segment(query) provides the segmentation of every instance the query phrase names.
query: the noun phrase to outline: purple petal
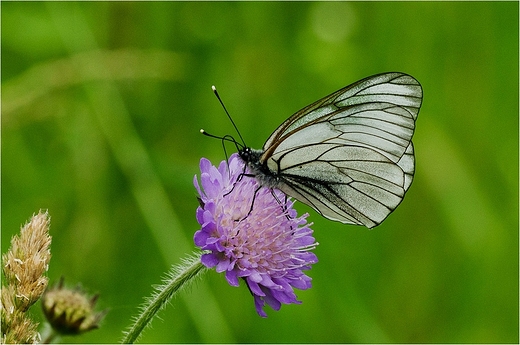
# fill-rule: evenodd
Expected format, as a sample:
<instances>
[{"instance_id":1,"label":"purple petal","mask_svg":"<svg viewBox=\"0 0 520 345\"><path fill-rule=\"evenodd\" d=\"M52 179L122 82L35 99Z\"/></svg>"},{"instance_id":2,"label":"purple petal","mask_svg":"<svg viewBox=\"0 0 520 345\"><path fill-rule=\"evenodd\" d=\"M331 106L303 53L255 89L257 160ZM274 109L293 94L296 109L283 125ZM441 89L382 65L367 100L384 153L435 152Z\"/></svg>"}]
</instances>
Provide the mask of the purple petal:
<instances>
[{"instance_id":1,"label":"purple petal","mask_svg":"<svg viewBox=\"0 0 520 345\"><path fill-rule=\"evenodd\" d=\"M278 311L281 307L281 303L277 299L272 296L271 291L272 290L268 290L267 292L266 290L266 294L263 298L264 301L271 307L275 310Z\"/></svg>"},{"instance_id":2,"label":"purple petal","mask_svg":"<svg viewBox=\"0 0 520 345\"><path fill-rule=\"evenodd\" d=\"M209 235L207 232L200 230L196 232L194 236L194 241L195 243L198 247L202 247L206 245L206 242L209 236Z\"/></svg>"},{"instance_id":3,"label":"purple petal","mask_svg":"<svg viewBox=\"0 0 520 345\"><path fill-rule=\"evenodd\" d=\"M256 282L249 280L251 279L246 279L246 281L251 291L254 295L261 296L265 296L265 294L260 287Z\"/></svg>"},{"instance_id":4,"label":"purple petal","mask_svg":"<svg viewBox=\"0 0 520 345\"><path fill-rule=\"evenodd\" d=\"M262 298L258 297L259 296L254 296L255 307L257 312L259 315L260 316L266 318L267 316L267 315L263 309L265 303Z\"/></svg>"},{"instance_id":5,"label":"purple petal","mask_svg":"<svg viewBox=\"0 0 520 345\"><path fill-rule=\"evenodd\" d=\"M219 262L218 258L215 255L211 253L209 254L203 254L201 257L201 261L206 267L210 268L216 266Z\"/></svg>"},{"instance_id":6,"label":"purple petal","mask_svg":"<svg viewBox=\"0 0 520 345\"><path fill-rule=\"evenodd\" d=\"M203 223L204 225L203 215L205 211L200 207L198 207L196 211L196 218L198 223L202 225Z\"/></svg>"},{"instance_id":7,"label":"purple petal","mask_svg":"<svg viewBox=\"0 0 520 345\"><path fill-rule=\"evenodd\" d=\"M229 261L227 260L220 260L217 265L216 268L216 270L218 273L223 272L227 270L229 266Z\"/></svg>"},{"instance_id":8,"label":"purple petal","mask_svg":"<svg viewBox=\"0 0 520 345\"><path fill-rule=\"evenodd\" d=\"M239 283L237 275L235 270L229 270L231 271L226 271L225 277L226 275L226 279L231 286L239 287Z\"/></svg>"},{"instance_id":9,"label":"purple petal","mask_svg":"<svg viewBox=\"0 0 520 345\"><path fill-rule=\"evenodd\" d=\"M199 166L200 166L201 173L202 172L208 172L210 169L212 165L210 161L209 160L205 158L201 158Z\"/></svg>"},{"instance_id":10,"label":"purple petal","mask_svg":"<svg viewBox=\"0 0 520 345\"><path fill-rule=\"evenodd\" d=\"M199 195L203 195L202 194L199 184L198 180L197 175L195 175L193 181L195 187Z\"/></svg>"}]
</instances>

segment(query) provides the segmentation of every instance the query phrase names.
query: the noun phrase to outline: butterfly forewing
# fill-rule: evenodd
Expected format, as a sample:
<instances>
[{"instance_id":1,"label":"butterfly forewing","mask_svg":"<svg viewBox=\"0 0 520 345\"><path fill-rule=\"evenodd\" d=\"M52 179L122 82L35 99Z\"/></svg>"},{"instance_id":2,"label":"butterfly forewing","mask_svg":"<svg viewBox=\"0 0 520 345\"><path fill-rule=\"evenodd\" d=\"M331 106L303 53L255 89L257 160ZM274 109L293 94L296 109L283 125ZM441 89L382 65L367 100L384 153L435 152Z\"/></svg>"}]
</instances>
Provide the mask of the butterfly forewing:
<instances>
[{"instance_id":1,"label":"butterfly forewing","mask_svg":"<svg viewBox=\"0 0 520 345\"><path fill-rule=\"evenodd\" d=\"M366 78L342 89L300 110L279 126L264 145L260 163L265 164L279 182L277 188L320 212L324 217L350 224L361 224L371 228L382 222L401 201L413 180L414 162L412 139L416 120L422 100L422 90L420 84L411 76L401 73L387 73Z\"/></svg>"}]
</instances>

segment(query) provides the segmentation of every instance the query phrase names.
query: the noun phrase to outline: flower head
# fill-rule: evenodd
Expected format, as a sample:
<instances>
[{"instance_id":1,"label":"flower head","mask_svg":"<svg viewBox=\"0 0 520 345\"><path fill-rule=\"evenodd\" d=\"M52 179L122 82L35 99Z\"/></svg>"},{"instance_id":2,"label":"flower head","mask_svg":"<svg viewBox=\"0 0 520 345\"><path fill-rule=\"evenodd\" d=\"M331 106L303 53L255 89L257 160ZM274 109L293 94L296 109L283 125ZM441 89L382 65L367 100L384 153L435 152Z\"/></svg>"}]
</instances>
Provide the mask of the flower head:
<instances>
[{"instance_id":1,"label":"flower head","mask_svg":"<svg viewBox=\"0 0 520 345\"><path fill-rule=\"evenodd\" d=\"M98 312L94 312L94 308L98 298L98 294L92 297L87 296L79 287L73 289L63 288L63 277L57 285L45 291L42 300L42 308L47 319L53 328L58 332L65 335L77 335L98 328L101 320L105 315L107 311Z\"/></svg>"},{"instance_id":2,"label":"flower head","mask_svg":"<svg viewBox=\"0 0 520 345\"><path fill-rule=\"evenodd\" d=\"M263 187L259 189L259 185L255 178L244 175L244 162L235 154L230 157L229 162L223 161L217 168L204 158L200 162L201 175L200 177L201 187L195 175L194 184L199 193L201 206L197 209L196 216L202 228L194 234L195 244L207 252L202 255L201 262L208 267L216 267L216 272L224 272L228 283L233 286L239 286L238 278L243 278L254 297L256 309L259 315L263 317L268 316L263 309L266 303L274 309L279 310L282 304L299 303L292 288L305 289L311 288L311 278L302 273L319 260L311 251L317 244L312 236L312 231L306 221L308 214L298 217L292 201L279 191Z\"/></svg>"}]
</instances>

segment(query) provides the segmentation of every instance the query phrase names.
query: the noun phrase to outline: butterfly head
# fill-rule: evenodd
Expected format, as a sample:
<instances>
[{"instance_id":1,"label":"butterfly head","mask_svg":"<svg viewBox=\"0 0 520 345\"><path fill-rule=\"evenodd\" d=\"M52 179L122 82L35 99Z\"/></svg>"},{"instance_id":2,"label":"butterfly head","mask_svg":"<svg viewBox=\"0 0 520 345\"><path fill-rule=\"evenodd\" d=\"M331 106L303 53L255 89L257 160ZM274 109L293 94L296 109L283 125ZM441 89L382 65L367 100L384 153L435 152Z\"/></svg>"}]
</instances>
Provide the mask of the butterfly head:
<instances>
[{"instance_id":1,"label":"butterfly head","mask_svg":"<svg viewBox=\"0 0 520 345\"><path fill-rule=\"evenodd\" d=\"M260 150L256 150L246 146L238 149L238 154L242 161L254 172L252 173L263 172L265 171L264 165L261 161L261 157L264 151Z\"/></svg>"},{"instance_id":2,"label":"butterfly head","mask_svg":"<svg viewBox=\"0 0 520 345\"><path fill-rule=\"evenodd\" d=\"M253 150L252 148L244 146L244 147L240 148L238 152L239 155L242 160L243 161L249 166L253 165L260 164L259 158L260 160L261 151L257 150Z\"/></svg>"}]
</instances>

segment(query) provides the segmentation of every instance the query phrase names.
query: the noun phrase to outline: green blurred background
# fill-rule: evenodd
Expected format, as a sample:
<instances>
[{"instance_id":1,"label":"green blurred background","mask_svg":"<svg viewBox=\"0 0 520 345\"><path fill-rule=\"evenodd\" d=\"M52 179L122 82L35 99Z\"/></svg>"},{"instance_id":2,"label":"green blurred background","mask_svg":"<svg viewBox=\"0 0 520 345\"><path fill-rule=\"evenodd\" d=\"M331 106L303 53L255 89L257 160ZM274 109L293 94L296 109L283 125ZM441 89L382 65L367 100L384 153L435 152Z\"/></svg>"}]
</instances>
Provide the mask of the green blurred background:
<instances>
[{"instance_id":1,"label":"green blurred background","mask_svg":"<svg viewBox=\"0 0 520 345\"><path fill-rule=\"evenodd\" d=\"M91 293L101 293L99 308L111 308L100 329L78 338L63 338L65 342L117 342L144 298L169 268L192 250L197 202L192 182L202 156L217 163L225 158L220 141L199 135L200 127L216 134L236 134L210 88L215 84L248 144L259 149L270 133L291 114L315 100L363 77L386 71L403 71L416 77L424 87L424 99L414 138L417 165L416 178L403 203L383 224L373 230L327 221L300 203L297 208L312 215L320 262L309 272L314 288L296 293L304 304L285 306L278 312L268 309L268 319L258 317L247 287L233 288L213 270L162 312L140 340L147 343L236 342L246 343L449 342L518 343L518 165L519 71L518 2L467 3L439 2L372 3L318 2L214 2L133 2L51 3L2 2L2 196L2 253L7 250L10 238L33 213L47 208L52 218L52 258L48 275L55 282L62 275L71 286L79 282ZM33 315L42 318L37 307Z\"/></svg>"}]
</instances>

